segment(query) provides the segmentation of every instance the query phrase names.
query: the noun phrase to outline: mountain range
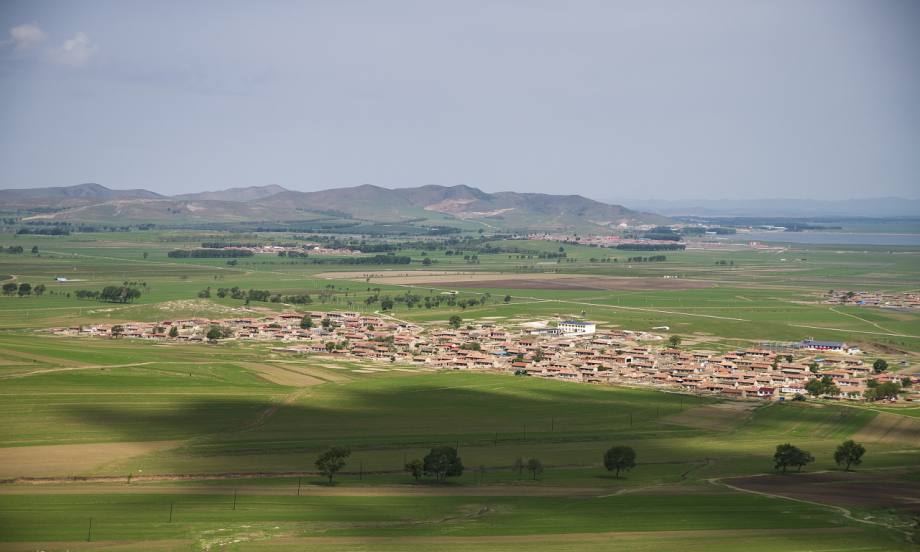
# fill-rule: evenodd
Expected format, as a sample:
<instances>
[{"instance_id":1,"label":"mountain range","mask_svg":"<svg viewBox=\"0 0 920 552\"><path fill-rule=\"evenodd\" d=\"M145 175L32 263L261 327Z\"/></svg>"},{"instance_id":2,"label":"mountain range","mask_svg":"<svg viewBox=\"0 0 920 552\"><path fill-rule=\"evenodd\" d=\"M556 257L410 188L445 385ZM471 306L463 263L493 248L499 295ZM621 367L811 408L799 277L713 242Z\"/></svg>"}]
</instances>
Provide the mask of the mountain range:
<instances>
[{"instance_id":1,"label":"mountain range","mask_svg":"<svg viewBox=\"0 0 920 552\"><path fill-rule=\"evenodd\" d=\"M510 230L579 231L598 231L624 225L661 224L669 220L659 215L635 211L619 205L603 203L578 195L558 195L510 192L487 193L471 186L427 186L393 189L367 185L310 192L291 191L276 185L260 186L167 196L146 190L115 190L93 183L62 187L0 190L0 210L8 212L15 210L25 217L64 221L176 224L226 222L310 221L340 219L388 224L400 223L427 226L453 226Z\"/></svg>"}]
</instances>

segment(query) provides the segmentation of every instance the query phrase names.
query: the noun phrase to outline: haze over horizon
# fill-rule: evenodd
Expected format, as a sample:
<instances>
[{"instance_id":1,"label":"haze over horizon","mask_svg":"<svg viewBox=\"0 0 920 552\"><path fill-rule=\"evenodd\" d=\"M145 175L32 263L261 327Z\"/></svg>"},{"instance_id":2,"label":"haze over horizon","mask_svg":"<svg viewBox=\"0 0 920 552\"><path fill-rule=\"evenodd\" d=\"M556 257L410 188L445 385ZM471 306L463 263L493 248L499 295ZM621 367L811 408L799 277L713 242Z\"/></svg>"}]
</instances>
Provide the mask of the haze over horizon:
<instances>
[{"instance_id":1,"label":"haze over horizon","mask_svg":"<svg viewBox=\"0 0 920 552\"><path fill-rule=\"evenodd\" d=\"M464 184L485 190L577 194L597 199L804 198L918 197L920 168L920 4L908 1L845 1L835 2L672 2L478 3L369 2L292 4L91 2L4 2L0 9L0 188L28 188L96 182L115 189L144 188L164 195L273 184L301 192L369 183L387 188Z\"/></svg>"}]
</instances>

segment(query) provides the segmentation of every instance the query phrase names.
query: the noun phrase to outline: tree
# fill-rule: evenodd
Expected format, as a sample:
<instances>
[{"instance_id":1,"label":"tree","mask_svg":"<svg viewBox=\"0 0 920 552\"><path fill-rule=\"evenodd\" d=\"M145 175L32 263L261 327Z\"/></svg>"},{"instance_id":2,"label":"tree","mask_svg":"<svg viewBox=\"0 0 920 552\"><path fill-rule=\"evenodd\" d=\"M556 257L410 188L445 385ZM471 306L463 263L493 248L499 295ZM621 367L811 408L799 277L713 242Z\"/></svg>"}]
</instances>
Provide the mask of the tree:
<instances>
[{"instance_id":1,"label":"tree","mask_svg":"<svg viewBox=\"0 0 920 552\"><path fill-rule=\"evenodd\" d=\"M384 296L380 302L382 310L392 310L394 303L393 299L388 296Z\"/></svg>"},{"instance_id":2,"label":"tree","mask_svg":"<svg viewBox=\"0 0 920 552\"><path fill-rule=\"evenodd\" d=\"M636 466L636 453L631 447L625 446L613 446L604 453L604 466L609 471L615 471L615 477L618 479L621 470L629 470Z\"/></svg>"},{"instance_id":3,"label":"tree","mask_svg":"<svg viewBox=\"0 0 920 552\"><path fill-rule=\"evenodd\" d=\"M431 258L425 257L422 262L423 265L428 266L432 264Z\"/></svg>"},{"instance_id":4,"label":"tree","mask_svg":"<svg viewBox=\"0 0 920 552\"><path fill-rule=\"evenodd\" d=\"M544 469L542 462L536 458L530 458L527 462L527 468L532 474L533 480L536 480L538 475L542 473Z\"/></svg>"},{"instance_id":5,"label":"tree","mask_svg":"<svg viewBox=\"0 0 920 552\"><path fill-rule=\"evenodd\" d=\"M124 327L121 325L116 325L111 328L111 335L117 339L120 336L124 334Z\"/></svg>"},{"instance_id":6,"label":"tree","mask_svg":"<svg viewBox=\"0 0 920 552\"><path fill-rule=\"evenodd\" d=\"M816 397L822 395L835 395L839 394L839 389L828 374L819 379L815 378L807 382L805 386L806 391L811 395Z\"/></svg>"},{"instance_id":7,"label":"tree","mask_svg":"<svg viewBox=\"0 0 920 552\"><path fill-rule=\"evenodd\" d=\"M669 338L669 343L671 347L675 348L679 346L681 344L682 340L680 336L676 335L671 335Z\"/></svg>"},{"instance_id":8,"label":"tree","mask_svg":"<svg viewBox=\"0 0 920 552\"><path fill-rule=\"evenodd\" d=\"M143 252L142 255L143 259L147 259L149 255L149 253L147 252Z\"/></svg>"},{"instance_id":9,"label":"tree","mask_svg":"<svg viewBox=\"0 0 920 552\"><path fill-rule=\"evenodd\" d=\"M862 457L866 451L864 446L852 440L847 440L838 446L834 454L834 460L839 465L845 464L845 470L849 471L851 465L860 465Z\"/></svg>"},{"instance_id":10,"label":"tree","mask_svg":"<svg viewBox=\"0 0 920 552\"><path fill-rule=\"evenodd\" d=\"M504 298L504 302L509 304L512 298L510 295L506 295Z\"/></svg>"},{"instance_id":11,"label":"tree","mask_svg":"<svg viewBox=\"0 0 920 552\"><path fill-rule=\"evenodd\" d=\"M4 295L12 296L17 291L18 287L17 283L10 282L3 285L3 291Z\"/></svg>"},{"instance_id":12,"label":"tree","mask_svg":"<svg viewBox=\"0 0 920 552\"><path fill-rule=\"evenodd\" d=\"M512 466L512 468L517 474L519 478L522 474L522 473L526 466L525 462L522 457L517 457Z\"/></svg>"},{"instance_id":13,"label":"tree","mask_svg":"<svg viewBox=\"0 0 920 552\"><path fill-rule=\"evenodd\" d=\"M774 469L781 469L782 473L786 473L788 467L798 467L799 472L803 466L814 461L814 457L809 453L793 445L786 443L776 447L774 458Z\"/></svg>"},{"instance_id":14,"label":"tree","mask_svg":"<svg viewBox=\"0 0 920 552\"><path fill-rule=\"evenodd\" d=\"M881 373L887 370L889 364L883 359L879 358L874 361L873 365L873 369L876 374Z\"/></svg>"},{"instance_id":15,"label":"tree","mask_svg":"<svg viewBox=\"0 0 920 552\"><path fill-rule=\"evenodd\" d=\"M448 477L462 475L464 467L456 449L449 446L433 447L423 460L423 472L428 475L434 476L438 481L443 481Z\"/></svg>"},{"instance_id":16,"label":"tree","mask_svg":"<svg viewBox=\"0 0 920 552\"><path fill-rule=\"evenodd\" d=\"M901 388L900 384L897 382L887 382L885 383L879 383L873 386L870 386L865 395L867 400L872 401L897 398Z\"/></svg>"},{"instance_id":17,"label":"tree","mask_svg":"<svg viewBox=\"0 0 920 552\"><path fill-rule=\"evenodd\" d=\"M31 252L33 255L37 255L39 254L39 250L38 246L33 246L31 250Z\"/></svg>"},{"instance_id":18,"label":"tree","mask_svg":"<svg viewBox=\"0 0 920 552\"><path fill-rule=\"evenodd\" d=\"M31 295L32 291L32 286L28 283L24 282L19 285L18 290L18 295L21 297L28 295Z\"/></svg>"},{"instance_id":19,"label":"tree","mask_svg":"<svg viewBox=\"0 0 920 552\"><path fill-rule=\"evenodd\" d=\"M47 288L44 284L37 284L33 289L33 293L38 296L41 296L45 292Z\"/></svg>"},{"instance_id":20,"label":"tree","mask_svg":"<svg viewBox=\"0 0 920 552\"><path fill-rule=\"evenodd\" d=\"M303 329L309 329L313 328L314 324L313 325L312 317L308 314L301 319L300 326Z\"/></svg>"},{"instance_id":21,"label":"tree","mask_svg":"<svg viewBox=\"0 0 920 552\"><path fill-rule=\"evenodd\" d=\"M452 315L449 320L449 324L451 328L455 329L459 328L462 323L462 318L458 315Z\"/></svg>"},{"instance_id":22,"label":"tree","mask_svg":"<svg viewBox=\"0 0 920 552\"><path fill-rule=\"evenodd\" d=\"M221 339L223 337L223 333L218 325L211 325L206 335L207 339L214 341Z\"/></svg>"},{"instance_id":23,"label":"tree","mask_svg":"<svg viewBox=\"0 0 920 552\"><path fill-rule=\"evenodd\" d=\"M328 478L329 484L332 484L335 474L341 470L346 464L346 459L350 456L351 452L349 448L336 446L329 449L320 455L315 462L316 467L320 473Z\"/></svg>"},{"instance_id":24,"label":"tree","mask_svg":"<svg viewBox=\"0 0 920 552\"><path fill-rule=\"evenodd\" d=\"M176 326L171 326L168 335L171 338L175 338L179 336L178 327Z\"/></svg>"},{"instance_id":25,"label":"tree","mask_svg":"<svg viewBox=\"0 0 920 552\"><path fill-rule=\"evenodd\" d=\"M418 481L424 473L423 468L424 468L423 463L421 459L413 459L405 464L404 469L411 474L416 481Z\"/></svg>"},{"instance_id":26,"label":"tree","mask_svg":"<svg viewBox=\"0 0 920 552\"><path fill-rule=\"evenodd\" d=\"M323 329L327 331L331 330L334 326L334 322L328 317L324 317L321 322L321 325Z\"/></svg>"}]
</instances>

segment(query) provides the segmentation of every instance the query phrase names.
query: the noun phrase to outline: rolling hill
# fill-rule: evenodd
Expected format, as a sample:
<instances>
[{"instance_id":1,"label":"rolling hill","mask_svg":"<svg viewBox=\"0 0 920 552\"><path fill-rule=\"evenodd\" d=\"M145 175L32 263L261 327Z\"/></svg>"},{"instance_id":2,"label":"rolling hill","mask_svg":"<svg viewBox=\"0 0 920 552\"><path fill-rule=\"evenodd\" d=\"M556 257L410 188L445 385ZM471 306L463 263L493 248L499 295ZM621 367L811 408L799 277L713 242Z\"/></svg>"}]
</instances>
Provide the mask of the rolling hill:
<instances>
[{"instance_id":1,"label":"rolling hill","mask_svg":"<svg viewBox=\"0 0 920 552\"><path fill-rule=\"evenodd\" d=\"M419 226L456 226L464 228L488 228L516 231L604 231L622 225L661 224L669 220L662 216L634 211L620 205L607 204L580 196L509 192L489 193L464 185L450 187L431 185L412 188L389 189L371 185L307 192L291 191L278 186L260 186L180 195L169 197L144 190L111 190L95 183L71 187L0 191L0 202L5 207L54 209L53 212L32 213L30 217L49 220L101 222L150 222L176 225L193 223L310 221L336 219L369 224L411 224Z\"/></svg>"}]
</instances>

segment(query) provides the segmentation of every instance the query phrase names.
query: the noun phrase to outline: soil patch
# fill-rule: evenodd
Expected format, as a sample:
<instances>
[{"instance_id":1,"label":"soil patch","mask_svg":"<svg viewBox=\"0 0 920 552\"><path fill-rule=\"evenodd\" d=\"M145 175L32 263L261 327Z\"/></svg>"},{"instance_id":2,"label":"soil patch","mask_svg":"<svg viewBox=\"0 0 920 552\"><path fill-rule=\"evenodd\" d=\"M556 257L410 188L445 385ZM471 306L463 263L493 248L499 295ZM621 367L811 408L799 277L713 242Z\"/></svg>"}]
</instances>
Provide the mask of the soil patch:
<instances>
[{"instance_id":1,"label":"soil patch","mask_svg":"<svg viewBox=\"0 0 920 552\"><path fill-rule=\"evenodd\" d=\"M847 508L851 507L892 508L920 516L920 481L913 481L905 479L902 472L886 470L870 472L830 472L759 476L724 479L725 483L748 490L800 499Z\"/></svg>"},{"instance_id":2,"label":"soil patch","mask_svg":"<svg viewBox=\"0 0 920 552\"><path fill-rule=\"evenodd\" d=\"M0 448L0 478L72 476L94 471L107 464L177 446L182 441L151 441L147 442L129 442L90 444L49 445Z\"/></svg>"},{"instance_id":3,"label":"soil patch","mask_svg":"<svg viewBox=\"0 0 920 552\"><path fill-rule=\"evenodd\" d=\"M369 272L329 272L316 275L328 279L364 279L370 277L376 283L398 285L436 285L442 287L567 290L593 290L597 291L614 290L674 290L706 288L715 285L707 281L684 279L644 277L617 277L571 274L544 273L530 274L506 274L491 272L466 273L438 271Z\"/></svg>"},{"instance_id":4,"label":"soil patch","mask_svg":"<svg viewBox=\"0 0 920 552\"><path fill-rule=\"evenodd\" d=\"M710 405L706 405L687 409L678 413L660 420L665 423L680 425L694 428L721 431L726 431L736 428L749 418L751 412L762 404L754 402L737 402L733 401Z\"/></svg>"},{"instance_id":5,"label":"soil patch","mask_svg":"<svg viewBox=\"0 0 920 552\"><path fill-rule=\"evenodd\" d=\"M920 419L888 413L881 412L854 435L853 439L859 442L894 444L903 444L911 446L920 446Z\"/></svg>"}]
</instances>

